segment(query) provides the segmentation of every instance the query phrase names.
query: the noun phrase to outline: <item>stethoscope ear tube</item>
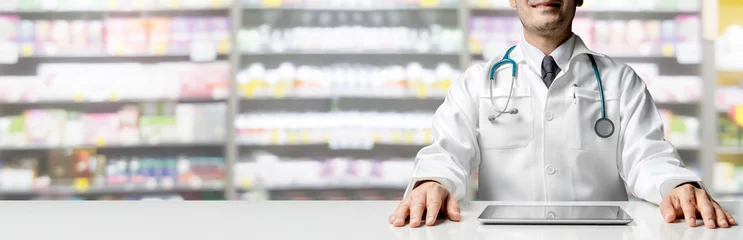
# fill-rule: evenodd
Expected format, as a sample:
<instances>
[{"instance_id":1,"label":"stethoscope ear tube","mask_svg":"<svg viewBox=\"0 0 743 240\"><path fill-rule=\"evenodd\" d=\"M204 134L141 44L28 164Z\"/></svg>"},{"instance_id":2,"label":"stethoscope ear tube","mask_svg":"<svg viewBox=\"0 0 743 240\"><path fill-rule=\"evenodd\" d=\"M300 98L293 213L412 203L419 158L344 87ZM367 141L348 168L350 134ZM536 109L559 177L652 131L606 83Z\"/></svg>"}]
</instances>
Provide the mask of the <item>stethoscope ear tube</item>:
<instances>
[{"instance_id":1,"label":"stethoscope ear tube","mask_svg":"<svg viewBox=\"0 0 743 240\"><path fill-rule=\"evenodd\" d=\"M517 65L515 61L510 58L510 53L516 48L513 45L506 53L503 58L492 66L489 73L489 90L491 106L496 115L490 115L488 118L489 121L494 121L504 113L511 114L518 114L518 109L514 109L508 110L508 107L512 98L514 86L516 80L517 70ZM512 78L509 95L506 103L503 110L499 110L495 109L495 106L493 92L493 87L495 80L495 73L497 69L501 66L507 64L512 65Z\"/></svg>"}]
</instances>

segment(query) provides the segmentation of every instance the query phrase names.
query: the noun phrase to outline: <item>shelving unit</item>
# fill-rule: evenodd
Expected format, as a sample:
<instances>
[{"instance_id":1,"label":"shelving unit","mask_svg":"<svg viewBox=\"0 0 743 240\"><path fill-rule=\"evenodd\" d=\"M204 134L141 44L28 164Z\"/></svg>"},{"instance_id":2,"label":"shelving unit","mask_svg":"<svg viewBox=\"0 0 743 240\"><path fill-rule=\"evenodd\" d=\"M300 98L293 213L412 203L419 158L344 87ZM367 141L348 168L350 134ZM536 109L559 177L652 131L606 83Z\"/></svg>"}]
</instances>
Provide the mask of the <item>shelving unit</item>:
<instances>
[{"instance_id":1,"label":"shelving unit","mask_svg":"<svg viewBox=\"0 0 743 240\"><path fill-rule=\"evenodd\" d=\"M104 135L95 137L89 135L101 133L90 129L80 135L79 143L29 142L25 144L8 144L7 138L0 148L0 164L7 168L0 179L0 199L135 199L151 197L198 199L225 199L227 177L221 177L216 185L210 174L219 172L219 158L224 158L226 143L225 137L206 141L208 136L197 133L205 141L180 139L176 141L138 136L138 141L110 139ZM181 34L187 34L189 43L178 42L183 45L202 41L213 44L215 54L192 52L189 46L176 46L176 37L171 45L170 35L179 31L169 29L171 21L180 18L193 24L221 17L225 20L231 20L232 3L225 5L226 1L209 1L212 5L192 6L173 6L159 5L167 2L143 1L136 2L151 4L147 6L124 6L124 1L89 1L98 6L61 9L70 5L14 10L2 9L0 15L20 20L17 32L12 33L19 46L17 62L0 65L2 76L40 77L40 67L57 64L99 64L88 68L91 76L101 71L101 64L130 64L129 71L148 71L155 68L161 72L142 74L149 80L167 81L170 76L185 84L185 78L173 77L172 64L191 62L206 65L219 61L225 61L234 54L228 48L231 42L218 42L217 22L200 32L187 26ZM90 89L80 89L78 93L52 97L41 95L36 98L23 95L17 99L0 101L0 117L14 116L35 109L60 109L65 114L92 114L90 119L95 119L102 114L116 113L125 107L150 107L192 105L200 106L218 104L227 105L229 94L201 95L184 87L174 94L132 97L120 86L110 94L87 94ZM35 163L34 175L40 177L32 186L22 182L13 182L12 176L26 173L15 170L16 164ZM131 162L132 182L135 176L141 180L138 184L113 183L122 169L113 165L124 164L127 168ZM154 124L163 120L170 121L176 118L162 118L159 112L139 111L135 121L138 132L140 122L146 118ZM142 21L142 27L129 21L126 26L107 26L105 33L102 29L111 20ZM114 34L122 34L129 38L116 43L119 49L107 48L114 38ZM84 165L76 156L85 152L93 157ZM138 92L146 92L160 86L155 82L150 86L141 86ZM190 162L185 171L175 170L175 163ZM157 131L163 131L159 125L150 125L150 135L157 136ZM72 170L82 166L90 170L89 176ZM67 72L67 79L84 79L86 72L74 76ZM48 41L36 32L51 35L53 29L55 36ZM170 67L172 72L164 72L153 65ZM230 28L221 39L230 40ZM59 131L69 133L71 123ZM3 47L0 51L4 55L13 54ZM231 73L226 73L224 83L229 83ZM85 129L83 121L73 129ZM99 86L101 91L114 83ZM201 33L215 34L205 38ZM166 179L171 179L175 184L167 184ZM95 36L108 39L96 41ZM136 48L131 43L143 44ZM220 117L227 118L226 111ZM95 26L102 27L98 33ZM41 29L48 26L48 32Z\"/></svg>"},{"instance_id":2,"label":"shelving unit","mask_svg":"<svg viewBox=\"0 0 743 240\"><path fill-rule=\"evenodd\" d=\"M710 81L711 93L716 97L710 105L708 113L710 120L714 121L712 125L716 127L710 135L714 140L710 145L716 149L710 154L713 159L710 163L711 171L715 176L713 185L719 196L726 199L737 200L743 199L743 183L740 178L743 174L743 146L740 141L743 128L740 122L735 120L728 112L735 106L740 106L743 102L739 98L740 94L728 90L740 91L743 83L743 65L736 61L730 61L730 56L736 56L740 52L730 46L739 46L740 39L734 39L734 29L743 27L743 19L740 14L743 6L739 1L722 0L709 3L718 13L709 19L711 27L705 37L709 49L716 54L712 57L713 61L707 61L707 71L706 75Z\"/></svg>"},{"instance_id":3,"label":"shelving unit","mask_svg":"<svg viewBox=\"0 0 743 240\"><path fill-rule=\"evenodd\" d=\"M496 56L484 56L483 51L471 51L472 18L480 16L517 17L513 9L470 6L469 1L424 1L396 6L386 5L366 8L322 6L251 6L235 0L228 6L171 8L163 7L136 8L132 7L60 10L0 10L0 15L18 15L20 19L39 20L99 20L111 17L136 18L221 16L230 18L229 46L218 46L229 50L201 63L216 61L228 62L230 75L225 92L218 97L201 97L117 98L95 101L83 97L49 101L21 101L0 103L0 116L22 113L26 109L58 109L78 110L93 109L97 112L116 111L123 106L147 103L192 104L225 104L224 135L220 141L149 144L87 144L57 147L36 146L0 147L0 159L13 155L42 154L48 151L95 148L98 153L129 157L146 156L177 157L183 155L204 155L224 158L223 185L197 188L177 187L171 189L134 187L125 189L101 187L78 191L68 186L39 190L3 192L0 186L0 199L25 199L61 196L80 196L88 198L110 195L155 195L168 193L219 192L224 199L260 199L265 197L279 199L364 199L363 194L368 194L370 199L398 199L406 186L402 180L394 184L373 184L373 178L350 184L289 185L271 188L241 183L235 170L241 164L256 163L252 154L259 152L276 154L277 158L307 158L327 163L335 159L346 159L350 165L360 160L375 160L380 166L392 158L405 158L410 161L428 141L411 140L409 134L391 131L385 140L364 138L305 140L301 131L278 137L295 139L257 144L242 142L236 128L240 115L276 112L364 112L433 113L444 99L448 85L457 75L473 63ZM409 71L411 61L419 63L422 70L435 74L440 71L453 73L435 79L433 84L425 85L418 79L396 79L405 87L388 88L349 84L352 80L373 82L352 74L331 81L329 73L315 80L335 83L311 89L279 84L268 86L251 85L252 77L247 71L255 63L262 63L264 72L277 71L287 61L292 61L297 72L302 65L323 73L348 69L363 69L368 76L376 72ZM370 50L307 47L297 50L284 46L271 46L277 36L288 39L289 31L296 27L337 29L345 25L355 25L386 30L390 28L411 30L411 34L418 36L422 46L404 47L382 47ZM149 53L22 55L16 64L0 65L3 75L33 75L42 63L111 63L134 62L151 64L192 61L189 51L175 53L160 52ZM700 11L655 9L646 10L580 8L577 16L604 20L641 19L671 20L680 15L696 15ZM610 54L619 61L657 64L661 76L672 74L702 76L703 64L679 64L675 54L652 53L642 54ZM680 154L701 170L706 181L711 177L711 160L705 146L678 145ZM658 106L691 116L703 115L702 106L713 101L705 87L703 99L685 102L671 101L658 102ZM450 31L445 39L462 39L445 51L438 50L440 43L425 42L432 31ZM255 39L267 42L259 50L246 48L243 44ZM719 148L719 152L740 153L739 149ZM275 32L246 40L264 30ZM430 3L453 3L445 6ZM257 3L275 3L270 0Z\"/></svg>"}]
</instances>

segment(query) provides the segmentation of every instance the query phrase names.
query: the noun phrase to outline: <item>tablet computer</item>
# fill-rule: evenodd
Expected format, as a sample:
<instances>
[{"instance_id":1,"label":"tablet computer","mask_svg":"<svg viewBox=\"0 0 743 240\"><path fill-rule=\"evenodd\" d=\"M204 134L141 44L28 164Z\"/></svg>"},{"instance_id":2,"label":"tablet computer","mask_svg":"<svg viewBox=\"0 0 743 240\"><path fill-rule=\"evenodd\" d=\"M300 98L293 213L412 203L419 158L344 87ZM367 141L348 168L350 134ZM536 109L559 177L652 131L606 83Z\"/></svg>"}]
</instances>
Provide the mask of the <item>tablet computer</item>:
<instances>
[{"instance_id":1,"label":"tablet computer","mask_svg":"<svg viewBox=\"0 0 743 240\"><path fill-rule=\"evenodd\" d=\"M549 206L515 205L489 205L481 214L478 218L481 223L488 224L545 224L550 225L554 224L587 225L624 225L632 222L632 217L618 206Z\"/></svg>"}]
</instances>

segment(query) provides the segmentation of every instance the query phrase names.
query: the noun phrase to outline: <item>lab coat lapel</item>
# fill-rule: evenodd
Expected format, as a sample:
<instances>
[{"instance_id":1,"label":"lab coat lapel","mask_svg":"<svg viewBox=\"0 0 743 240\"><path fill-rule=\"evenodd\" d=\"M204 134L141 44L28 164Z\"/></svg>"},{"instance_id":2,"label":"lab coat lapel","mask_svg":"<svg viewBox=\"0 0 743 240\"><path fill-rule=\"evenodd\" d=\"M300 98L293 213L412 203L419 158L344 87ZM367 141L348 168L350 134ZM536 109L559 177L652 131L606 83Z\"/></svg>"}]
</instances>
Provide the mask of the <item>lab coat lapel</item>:
<instances>
[{"instance_id":1,"label":"lab coat lapel","mask_svg":"<svg viewBox=\"0 0 743 240\"><path fill-rule=\"evenodd\" d=\"M567 69L565 69L564 74L560 74L550 87L555 90L558 89L568 88L574 84L582 85L583 80L594 81L594 75L588 55L593 55L598 58L606 57L606 55L592 51L588 48L580 37L576 35L575 44Z\"/></svg>"},{"instance_id":2,"label":"lab coat lapel","mask_svg":"<svg viewBox=\"0 0 743 240\"><path fill-rule=\"evenodd\" d=\"M521 42L517 46L518 51L513 51L511 58L519 64L518 80L523 87L528 87L531 91L532 97L536 97L537 101L535 102L543 102L547 95L548 89L542 81L541 76L541 69L533 69L527 62L525 58L525 54ZM535 105L535 109L541 109L541 106Z\"/></svg>"}]
</instances>

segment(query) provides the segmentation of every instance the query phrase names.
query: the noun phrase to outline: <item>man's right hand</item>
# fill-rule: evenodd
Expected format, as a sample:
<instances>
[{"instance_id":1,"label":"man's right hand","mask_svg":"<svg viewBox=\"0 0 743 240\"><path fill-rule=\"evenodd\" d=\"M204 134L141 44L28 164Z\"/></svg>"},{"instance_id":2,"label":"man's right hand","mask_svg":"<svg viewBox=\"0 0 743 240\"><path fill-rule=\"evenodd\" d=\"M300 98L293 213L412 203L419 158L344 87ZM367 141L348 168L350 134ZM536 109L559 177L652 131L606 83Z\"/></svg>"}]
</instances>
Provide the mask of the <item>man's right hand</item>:
<instances>
[{"instance_id":1,"label":"man's right hand","mask_svg":"<svg viewBox=\"0 0 743 240\"><path fill-rule=\"evenodd\" d=\"M437 182L429 181L421 184L414 188L401 203L389 219L389 223L396 227L401 227L405 225L406 219L410 214L410 227L421 227L422 221L425 209L426 213L426 217L425 224L429 226L433 225L440 214L446 214L451 221L461 221L460 211L458 202L449 191Z\"/></svg>"}]
</instances>

